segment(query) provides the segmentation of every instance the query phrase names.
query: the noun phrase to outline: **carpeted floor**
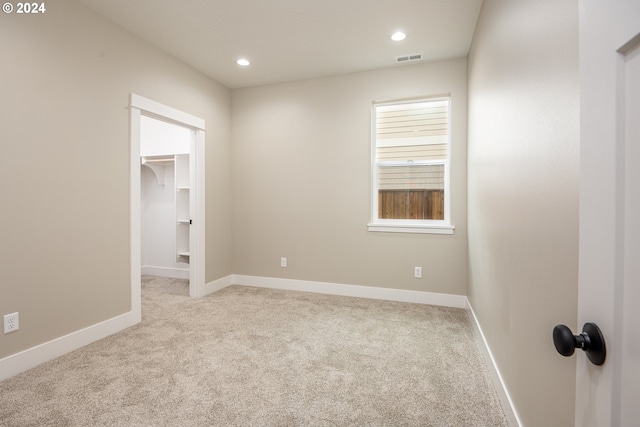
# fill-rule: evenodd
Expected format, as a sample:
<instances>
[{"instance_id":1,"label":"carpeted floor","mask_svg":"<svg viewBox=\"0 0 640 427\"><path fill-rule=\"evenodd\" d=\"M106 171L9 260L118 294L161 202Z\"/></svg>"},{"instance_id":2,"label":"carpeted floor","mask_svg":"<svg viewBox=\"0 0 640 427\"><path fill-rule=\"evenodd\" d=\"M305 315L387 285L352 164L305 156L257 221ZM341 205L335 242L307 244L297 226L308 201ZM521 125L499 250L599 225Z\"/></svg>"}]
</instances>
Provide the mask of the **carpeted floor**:
<instances>
[{"instance_id":1,"label":"carpeted floor","mask_svg":"<svg viewBox=\"0 0 640 427\"><path fill-rule=\"evenodd\" d=\"M490 426L508 425L464 309L459 309L247 287L232 286L200 299L188 299L187 281L143 277L143 319L142 323L0 383L0 426Z\"/></svg>"}]
</instances>

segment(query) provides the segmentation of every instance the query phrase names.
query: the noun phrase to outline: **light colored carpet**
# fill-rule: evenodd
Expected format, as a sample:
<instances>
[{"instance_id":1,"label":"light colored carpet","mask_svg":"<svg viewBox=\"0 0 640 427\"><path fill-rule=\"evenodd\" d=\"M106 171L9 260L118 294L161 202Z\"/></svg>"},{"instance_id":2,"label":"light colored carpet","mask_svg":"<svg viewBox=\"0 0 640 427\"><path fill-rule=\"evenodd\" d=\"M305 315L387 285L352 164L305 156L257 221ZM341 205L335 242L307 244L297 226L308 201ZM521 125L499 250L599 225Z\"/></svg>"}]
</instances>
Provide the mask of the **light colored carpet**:
<instances>
[{"instance_id":1,"label":"light colored carpet","mask_svg":"<svg viewBox=\"0 0 640 427\"><path fill-rule=\"evenodd\" d=\"M143 281L143 322L138 325L0 383L0 426L507 426L506 421L465 311L451 308L235 286L200 299L188 299L186 281L145 277Z\"/></svg>"}]
</instances>

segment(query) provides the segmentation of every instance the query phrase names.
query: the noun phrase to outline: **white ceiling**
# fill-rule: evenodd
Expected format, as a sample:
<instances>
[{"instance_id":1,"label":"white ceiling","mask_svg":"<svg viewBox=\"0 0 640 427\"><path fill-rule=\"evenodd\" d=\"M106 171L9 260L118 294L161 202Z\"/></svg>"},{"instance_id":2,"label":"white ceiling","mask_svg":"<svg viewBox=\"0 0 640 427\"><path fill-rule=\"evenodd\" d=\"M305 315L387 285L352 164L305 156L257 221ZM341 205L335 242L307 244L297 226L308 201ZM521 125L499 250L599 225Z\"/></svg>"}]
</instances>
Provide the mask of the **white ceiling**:
<instances>
[{"instance_id":1,"label":"white ceiling","mask_svg":"<svg viewBox=\"0 0 640 427\"><path fill-rule=\"evenodd\" d=\"M77 0L105 17L230 88L236 88L334 75L366 70L408 65L395 65L396 56L417 53L424 54L423 62L465 56L469 50L482 0ZM403 30L408 36L403 42L394 42L388 37L397 30ZM251 66L244 68L234 62L241 56L251 60Z\"/></svg>"}]
</instances>

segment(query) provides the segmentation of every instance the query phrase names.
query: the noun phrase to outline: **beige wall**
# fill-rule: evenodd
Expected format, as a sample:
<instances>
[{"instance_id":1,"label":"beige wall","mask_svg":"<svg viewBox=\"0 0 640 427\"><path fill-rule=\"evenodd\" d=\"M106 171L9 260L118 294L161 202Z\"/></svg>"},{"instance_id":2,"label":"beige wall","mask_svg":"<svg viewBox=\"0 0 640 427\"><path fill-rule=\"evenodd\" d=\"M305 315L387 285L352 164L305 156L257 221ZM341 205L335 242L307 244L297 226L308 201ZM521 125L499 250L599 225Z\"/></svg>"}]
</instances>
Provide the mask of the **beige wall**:
<instances>
[{"instance_id":1,"label":"beige wall","mask_svg":"<svg viewBox=\"0 0 640 427\"><path fill-rule=\"evenodd\" d=\"M562 322L576 330L578 265L579 90L578 69L578 6L574 0L485 0L469 59L469 139L468 143L469 275L469 298L480 322L523 424L527 426L574 426L575 358L563 358L555 352L551 338L553 326Z\"/></svg>"},{"instance_id":2,"label":"beige wall","mask_svg":"<svg viewBox=\"0 0 640 427\"><path fill-rule=\"evenodd\" d=\"M466 59L407 66L375 71L236 90L232 93L233 177L233 261L235 274L286 278L465 295L467 279L466 196ZM374 101L452 93L452 220L457 228L453 236L369 232L371 189L371 108ZM414 279L413 266L423 266L423 279ZM280 268L280 257L288 257L288 268Z\"/></svg>"},{"instance_id":3,"label":"beige wall","mask_svg":"<svg viewBox=\"0 0 640 427\"><path fill-rule=\"evenodd\" d=\"M2 152L0 157L1 199L0 226L0 315L17 311L20 315L20 331L6 335L0 334L0 358L111 318L130 310L129 189L129 125L128 110L129 94L133 92L205 119L207 126L206 146L207 246L206 281L231 274L230 191L230 91L224 87L71 1L57 0L47 4L46 14L37 16L1 15L0 20L0 112Z\"/></svg>"}]
</instances>

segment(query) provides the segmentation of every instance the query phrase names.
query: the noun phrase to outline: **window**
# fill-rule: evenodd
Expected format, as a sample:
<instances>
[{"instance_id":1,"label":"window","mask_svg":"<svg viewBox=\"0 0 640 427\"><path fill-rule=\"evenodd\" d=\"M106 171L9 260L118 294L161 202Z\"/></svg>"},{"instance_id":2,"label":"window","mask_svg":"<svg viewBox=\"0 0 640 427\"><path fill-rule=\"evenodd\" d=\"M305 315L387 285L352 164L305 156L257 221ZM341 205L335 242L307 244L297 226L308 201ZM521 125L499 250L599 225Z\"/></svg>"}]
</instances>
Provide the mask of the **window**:
<instances>
[{"instance_id":1,"label":"window","mask_svg":"<svg viewBox=\"0 0 640 427\"><path fill-rule=\"evenodd\" d=\"M372 223L368 225L370 231L416 232L426 233L452 234L454 228L450 223L449 203L450 199L449 173L450 151L449 133L450 101L448 97L374 104L373 119L374 123L373 148L373 168Z\"/></svg>"}]
</instances>

